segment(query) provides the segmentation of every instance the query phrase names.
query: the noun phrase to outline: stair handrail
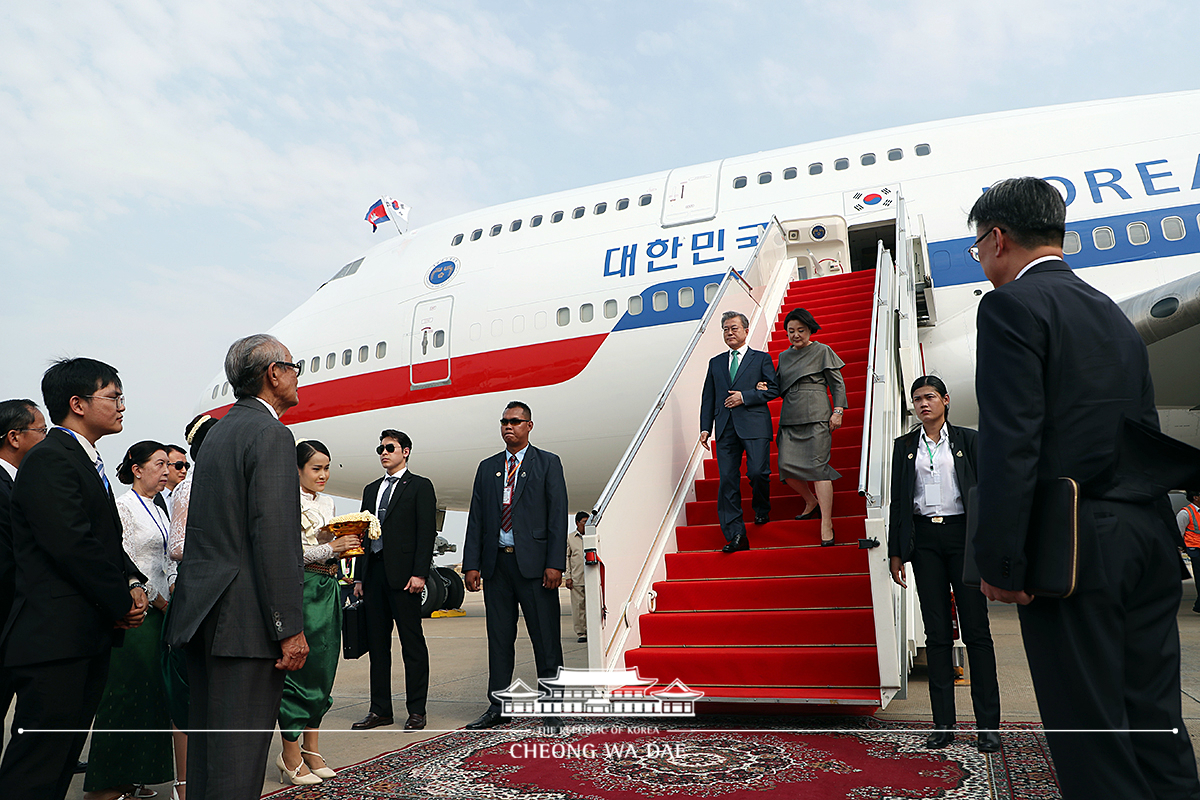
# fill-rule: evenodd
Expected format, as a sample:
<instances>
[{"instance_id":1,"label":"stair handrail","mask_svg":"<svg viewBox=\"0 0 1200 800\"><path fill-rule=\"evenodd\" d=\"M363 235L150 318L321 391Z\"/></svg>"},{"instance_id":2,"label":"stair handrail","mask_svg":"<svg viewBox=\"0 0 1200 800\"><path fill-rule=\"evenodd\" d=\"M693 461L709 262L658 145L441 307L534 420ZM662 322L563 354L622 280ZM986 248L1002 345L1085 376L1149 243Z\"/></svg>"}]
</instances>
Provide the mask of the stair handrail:
<instances>
[{"instance_id":1,"label":"stair handrail","mask_svg":"<svg viewBox=\"0 0 1200 800\"><path fill-rule=\"evenodd\" d=\"M867 383L864 406L858 492L864 497L868 508L879 508L882 503L882 471L873 463L878 458L880 426L886 416L880 413L880 405L876 397L876 390L887 378L888 362L894 341L894 273L895 267L881 239L877 244L877 253L868 357L866 375ZM885 443L890 446L891 438Z\"/></svg>"}]
</instances>

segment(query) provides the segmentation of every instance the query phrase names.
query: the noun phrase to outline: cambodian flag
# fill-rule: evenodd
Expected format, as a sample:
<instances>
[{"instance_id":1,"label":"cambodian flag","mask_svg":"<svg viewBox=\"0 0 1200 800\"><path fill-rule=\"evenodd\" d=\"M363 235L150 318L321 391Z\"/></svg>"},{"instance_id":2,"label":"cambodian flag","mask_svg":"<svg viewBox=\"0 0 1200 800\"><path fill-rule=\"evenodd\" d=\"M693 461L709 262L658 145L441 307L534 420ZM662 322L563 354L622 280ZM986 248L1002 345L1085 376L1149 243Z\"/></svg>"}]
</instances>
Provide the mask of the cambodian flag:
<instances>
[{"instance_id":1,"label":"cambodian flag","mask_svg":"<svg viewBox=\"0 0 1200 800\"><path fill-rule=\"evenodd\" d=\"M365 220L372 224L373 232L376 232L378 224L389 219L385 206L381 198L375 202L370 208L365 218Z\"/></svg>"}]
</instances>

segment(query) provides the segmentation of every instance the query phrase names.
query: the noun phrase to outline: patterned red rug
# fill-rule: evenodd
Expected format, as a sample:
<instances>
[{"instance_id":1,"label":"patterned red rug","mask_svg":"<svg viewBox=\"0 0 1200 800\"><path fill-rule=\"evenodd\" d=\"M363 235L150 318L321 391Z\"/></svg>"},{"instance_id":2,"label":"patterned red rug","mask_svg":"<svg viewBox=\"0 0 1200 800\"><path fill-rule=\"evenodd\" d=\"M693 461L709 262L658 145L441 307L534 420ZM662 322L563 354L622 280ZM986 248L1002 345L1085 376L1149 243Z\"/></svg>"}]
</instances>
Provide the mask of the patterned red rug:
<instances>
[{"instance_id":1,"label":"patterned red rug","mask_svg":"<svg viewBox=\"0 0 1200 800\"><path fill-rule=\"evenodd\" d=\"M715 798L719 800L761 800L766 792L781 798L881 800L885 798L967 798L983 800L1037 800L1061 797L1044 735L1031 725L1004 725L1003 752L989 757L976 752L973 735L963 734L948 748L932 752L921 747L929 724L858 718L705 717L687 722L593 720L549 734L532 722L484 731L454 731L342 769L337 777L314 787L292 787L270 795L284 800L471 799L481 798L547 800L633 800L637 798Z\"/></svg>"}]
</instances>

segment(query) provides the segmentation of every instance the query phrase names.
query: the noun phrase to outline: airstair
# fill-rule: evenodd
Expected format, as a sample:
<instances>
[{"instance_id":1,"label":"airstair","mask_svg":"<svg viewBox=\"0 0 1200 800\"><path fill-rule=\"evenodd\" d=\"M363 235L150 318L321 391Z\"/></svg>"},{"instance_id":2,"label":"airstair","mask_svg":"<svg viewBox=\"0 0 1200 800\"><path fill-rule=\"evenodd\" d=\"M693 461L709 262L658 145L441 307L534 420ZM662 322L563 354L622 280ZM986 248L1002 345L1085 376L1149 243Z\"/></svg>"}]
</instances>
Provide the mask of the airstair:
<instances>
[{"instance_id":1,"label":"airstair","mask_svg":"<svg viewBox=\"0 0 1200 800\"><path fill-rule=\"evenodd\" d=\"M796 242L815 221L771 222L746 267L728 273L678 364L598 502L584 541L604 561L606 616L601 620L599 570L588 570L589 659L592 669L633 669L664 686L676 680L705 695L697 708L765 703L836 707L842 713L873 713L903 692L914 648L914 598L891 582L887 559L884 495L892 443L905 413L905 385L916 376L917 273L925 264L922 236L907 236L903 201L897 207L896 263L880 241L875 269L815 277L846 226L838 217L818 221L828 234L822 242ZM747 525L751 550L725 555L716 513L718 477L715 459L698 444L698 403L709 357L723 350L719 321L722 310L739 310L751 317L749 344L776 357L788 345L782 319L796 306L810 310L823 328L814 338L831 346L843 360L849 403L842 427L833 434L832 464L843 476L834 485L835 547L819 547L819 520L795 521L804 501L778 479L776 448L772 444L772 521L760 526ZM753 519L748 481L742 480L746 520ZM777 423L781 400L770 405Z\"/></svg>"}]
</instances>

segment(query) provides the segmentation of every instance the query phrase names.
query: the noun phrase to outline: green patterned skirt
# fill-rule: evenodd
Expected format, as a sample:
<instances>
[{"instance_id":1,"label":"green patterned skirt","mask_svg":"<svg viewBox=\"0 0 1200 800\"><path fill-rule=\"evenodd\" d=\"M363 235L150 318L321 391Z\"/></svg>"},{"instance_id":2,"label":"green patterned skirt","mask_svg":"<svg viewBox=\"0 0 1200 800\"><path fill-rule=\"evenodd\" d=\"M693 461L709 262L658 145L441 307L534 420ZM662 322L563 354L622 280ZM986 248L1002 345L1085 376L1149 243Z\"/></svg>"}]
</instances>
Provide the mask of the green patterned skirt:
<instances>
[{"instance_id":1,"label":"green patterned skirt","mask_svg":"<svg viewBox=\"0 0 1200 800\"><path fill-rule=\"evenodd\" d=\"M162 670L162 642L164 613L150 606L146 619L138 628L125 631L123 646L112 648L108 680L94 721L84 791L96 791L132 784L159 784L174 780L173 750L170 719ZM131 731L107 733L102 731L116 729Z\"/></svg>"},{"instance_id":2,"label":"green patterned skirt","mask_svg":"<svg viewBox=\"0 0 1200 800\"><path fill-rule=\"evenodd\" d=\"M332 705L331 695L337 667L341 654L341 614L339 604L338 582L335 578L306 570L304 578L304 632L310 652L301 670L286 673L279 716L280 731L285 739L294 742L305 728L319 728L322 719Z\"/></svg>"}]
</instances>

